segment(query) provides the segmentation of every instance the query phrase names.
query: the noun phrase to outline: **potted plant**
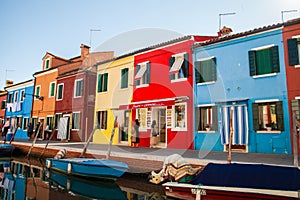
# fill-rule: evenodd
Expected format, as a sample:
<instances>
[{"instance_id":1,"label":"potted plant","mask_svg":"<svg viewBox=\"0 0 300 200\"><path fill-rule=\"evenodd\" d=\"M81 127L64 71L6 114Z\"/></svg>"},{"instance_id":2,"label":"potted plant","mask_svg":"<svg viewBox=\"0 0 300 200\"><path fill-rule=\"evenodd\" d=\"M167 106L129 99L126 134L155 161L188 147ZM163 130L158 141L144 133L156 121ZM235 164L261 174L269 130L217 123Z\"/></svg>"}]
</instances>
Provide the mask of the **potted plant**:
<instances>
[{"instance_id":1,"label":"potted plant","mask_svg":"<svg viewBox=\"0 0 300 200\"><path fill-rule=\"evenodd\" d=\"M273 124L270 123L266 124L266 127L267 131L271 131L272 129L272 125Z\"/></svg>"},{"instance_id":2,"label":"potted plant","mask_svg":"<svg viewBox=\"0 0 300 200\"><path fill-rule=\"evenodd\" d=\"M209 124L206 124L205 127L206 131L210 131L210 127Z\"/></svg>"}]
</instances>

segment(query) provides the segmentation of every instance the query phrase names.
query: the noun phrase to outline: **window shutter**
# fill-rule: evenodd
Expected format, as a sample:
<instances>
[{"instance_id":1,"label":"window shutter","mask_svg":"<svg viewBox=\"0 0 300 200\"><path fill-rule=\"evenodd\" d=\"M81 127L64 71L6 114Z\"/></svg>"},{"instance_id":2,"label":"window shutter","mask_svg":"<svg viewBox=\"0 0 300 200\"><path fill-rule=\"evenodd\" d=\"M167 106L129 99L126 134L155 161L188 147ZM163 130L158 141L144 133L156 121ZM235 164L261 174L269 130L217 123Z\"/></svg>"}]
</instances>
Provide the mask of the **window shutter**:
<instances>
[{"instance_id":1,"label":"window shutter","mask_svg":"<svg viewBox=\"0 0 300 200\"><path fill-rule=\"evenodd\" d=\"M138 72L140 68L140 65L136 65L135 72L135 77ZM135 80L136 85L140 85L140 80Z\"/></svg>"},{"instance_id":2,"label":"window shutter","mask_svg":"<svg viewBox=\"0 0 300 200\"><path fill-rule=\"evenodd\" d=\"M211 129L215 131L219 130L218 129L218 108L217 106L213 106L212 109L212 125Z\"/></svg>"},{"instance_id":3,"label":"window shutter","mask_svg":"<svg viewBox=\"0 0 300 200\"><path fill-rule=\"evenodd\" d=\"M217 80L216 65L216 58L215 57L211 59L211 79L212 81L216 81Z\"/></svg>"},{"instance_id":4,"label":"window shutter","mask_svg":"<svg viewBox=\"0 0 300 200\"><path fill-rule=\"evenodd\" d=\"M195 110L195 123L196 127L195 127L197 131L200 131L201 129L200 113L201 113L200 107L196 107Z\"/></svg>"},{"instance_id":5,"label":"window shutter","mask_svg":"<svg viewBox=\"0 0 300 200\"><path fill-rule=\"evenodd\" d=\"M146 73L147 79L145 83L145 84L149 84L150 82L150 76L151 78L150 74L151 70L150 69L150 63L149 61L146 65L147 69L145 73Z\"/></svg>"},{"instance_id":6,"label":"window shutter","mask_svg":"<svg viewBox=\"0 0 300 200\"><path fill-rule=\"evenodd\" d=\"M276 102L276 106L277 120L277 124L278 130L283 131L284 129L284 121L283 112L282 105L282 101L278 101L280 102Z\"/></svg>"},{"instance_id":7,"label":"window shutter","mask_svg":"<svg viewBox=\"0 0 300 200\"><path fill-rule=\"evenodd\" d=\"M294 100L291 100L292 110L293 114L294 112L296 117L298 119L300 119L300 100L296 99L292 99Z\"/></svg>"},{"instance_id":8,"label":"window shutter","mask_svg":"<svg viewBox=\"0 0 300 200\"><path fill-rule=\"evenodd\" d=\"M127 88L128 86L128 68L125 68L121 70L121 88Z\"/></svg>"},{"instance_id":9,"label":"window shutter","mask_svg":"<svg viewBox=\"0 0 300 200\"><path fill-rule=\"evenodd\" d=\"M273 72L280 72L279 56L278 47L279 46L273 46L271 49L271 56L272 62Z\"/></svg>"},{"instance_id":10,"label":"window shutter","mask_svg":"<svg viewBox=\"0 0 300 200\"><path fill-rule=\"evenodd\" d=\"M104 86L103 91L107 91L108 83L108 73L105 73L104 75L104 79L103 81L104 83L103 82Z\"/></svg>"},{"instance_id":11,"label":"window shutter","mask_svg":"<svg viewBox=\"0 0 300 200\"><path fill-rule=\"evenodd\" d=\"M257 103L253 103L252 105L252 109L253 123L253 129L256 131L260 130L259 129L259 110L258 105Z\"/></svg>"},{"instance_id":12,"label":"window shutter","mask_svg":"<svg viewBox=\"0 0 300 200\"><path fill-rule=\"evenodd\" d=\"M299 57L298 46L297 42L298 43L296 38L292 38L287 40L288 51L288 55L289 65L291 66L298 65L299 63Z\"/></svg>"},{"instance_id":13,"label":"window shutter","mask_svg":"<svg viewBox=\"0 0 300 200\"><path fill-rule=\"evenodd\" d=\"M189 64L188 53L184 54L184 59L183 70L182 68L184 76L186 78L188 78L189 74Z\"/></svg>"},{"instance_id":14,"label":"window shutter","mask_svg":"<svg viewBox=\"0 0 300 200\"><path fill-rule=\"evenodd\" d=\"M196 61L195 63L194 61L195 71L195 80L196 84L201 82L201 77L200 73L201 61Z\"/></svg>"},{"instance_id":15,"label":"window shutter","mask_svg":"<svg viewBox=\"0 0 300 200\"><path fill-rule=\"evenodd\" d=\"M98 92L102 92L102 76L104 75L100 74L98 76L98 88L97 92L100 93Z\"/></svg>"},{"instance_id":16,"label":"window shutter","mask_svg":"<svg viewBox=\"0 0 300 200\"><path fill-rule=\"evenodd\" d=\"M256 52L254 51L249 51L248 53L249 59L250 75L251 76L253 76L257 74L256 71L256 57L255 59L256 54L255 56Z\"/></svg>"},{"instance_id":17,"label":"window shutter","mask_svg":"<svg viewBox=\"0 0 300 200\"><path fill-rule=\"evenodd\" d=\"M175 61L175 57L171 56L169 59L169 68L170 70ZM170 80L174 80L175 78L175 74L171 73L173 74L169 74L169 78Z\"/></svg>"}]
</instances>

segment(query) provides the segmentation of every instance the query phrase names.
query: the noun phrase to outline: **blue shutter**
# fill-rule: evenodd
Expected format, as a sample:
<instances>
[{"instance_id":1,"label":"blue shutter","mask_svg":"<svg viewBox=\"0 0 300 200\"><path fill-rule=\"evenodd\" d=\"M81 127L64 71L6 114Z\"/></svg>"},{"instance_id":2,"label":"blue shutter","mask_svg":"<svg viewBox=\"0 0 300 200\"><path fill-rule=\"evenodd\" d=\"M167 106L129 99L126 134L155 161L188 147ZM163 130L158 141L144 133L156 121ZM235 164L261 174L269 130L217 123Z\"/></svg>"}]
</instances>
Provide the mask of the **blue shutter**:
<instances>
[{"instance_id":1,"label":"blue shutter","mask_svg":"<svg viewBox=\"0 0 300 200\"><path fill-rule=\"evenodd\" d=\"M299 63L299 56L298 47L298 43L296 38L291 38L293 39L289 39L287 40L288 50L288 55L289 65L291 66L298 65Z\"/></svg>"},{"instance_id":2,"label":"blue shutter","mask_svg":"<svg viewBox=\"0 0 300 200\"><path fill-rule=\"evenodd\" d=\"M250 75L251 76L253 76L257 74L256 59L256 52L254 51L249 51L248 53L249 59Z\"/></svg>"}]
</instances>

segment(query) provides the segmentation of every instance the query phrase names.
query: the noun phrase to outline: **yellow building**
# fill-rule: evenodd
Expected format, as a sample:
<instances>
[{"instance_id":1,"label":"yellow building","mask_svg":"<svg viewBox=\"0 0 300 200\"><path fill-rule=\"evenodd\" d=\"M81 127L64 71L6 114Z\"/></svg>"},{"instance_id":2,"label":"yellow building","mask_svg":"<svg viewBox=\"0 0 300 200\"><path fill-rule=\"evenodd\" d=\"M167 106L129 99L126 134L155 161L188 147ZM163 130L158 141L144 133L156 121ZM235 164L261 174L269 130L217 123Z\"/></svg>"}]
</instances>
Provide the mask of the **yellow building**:
<instances>
[{"instance_id":1,"label":"yellow building","mask_svg":"<svg viewBox=\"0 0 300 200\"><path fill-rule=\"evenodd\" d=\"M133 81L134 56L130 55L124 55L112 60L100 63L97 66L97 80L95 106L95 125L99 129L94 133L93 140L94 143L107 144L109 143L112 132L115 129L113 140L113 144L121 144L128 145L128 141L131 128L130 120L131 116L130 110L120 110L119 107L121 105L127 105L131 102L133 87L132 85ZM117 116L117 127L114 129L114 121Z\"/></svg>"}]
</instances>

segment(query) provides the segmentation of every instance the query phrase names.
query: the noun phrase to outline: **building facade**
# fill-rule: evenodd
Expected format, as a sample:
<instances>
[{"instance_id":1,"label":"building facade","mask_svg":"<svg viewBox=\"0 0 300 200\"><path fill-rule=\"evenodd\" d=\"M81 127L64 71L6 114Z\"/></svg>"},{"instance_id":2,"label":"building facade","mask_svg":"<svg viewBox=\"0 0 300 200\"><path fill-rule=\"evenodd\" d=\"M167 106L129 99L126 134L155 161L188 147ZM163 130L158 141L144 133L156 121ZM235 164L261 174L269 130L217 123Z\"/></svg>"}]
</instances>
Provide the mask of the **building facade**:
<instances>
[{"instance_id":1,"label":"building facade","mask_svg":"<svg viewBox=\"0 0 300 200\"><path fill-rule=\"evenodd\" d=\"M282 24L265 27L242 33L222 36L217 39L202 43L199 43L193 46L194 53L195 99L195 149L219 151L227 151L230 140L230 134L232 131L232 149L236 151L249 152L287 154L291 154L290 135L290 120L288 108L286 77L286 73L282 41Z\"/></svg>"}]
</instances>

